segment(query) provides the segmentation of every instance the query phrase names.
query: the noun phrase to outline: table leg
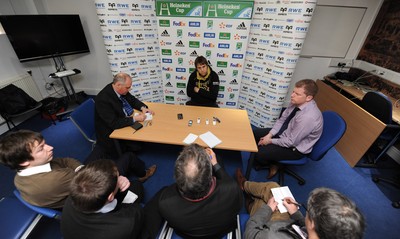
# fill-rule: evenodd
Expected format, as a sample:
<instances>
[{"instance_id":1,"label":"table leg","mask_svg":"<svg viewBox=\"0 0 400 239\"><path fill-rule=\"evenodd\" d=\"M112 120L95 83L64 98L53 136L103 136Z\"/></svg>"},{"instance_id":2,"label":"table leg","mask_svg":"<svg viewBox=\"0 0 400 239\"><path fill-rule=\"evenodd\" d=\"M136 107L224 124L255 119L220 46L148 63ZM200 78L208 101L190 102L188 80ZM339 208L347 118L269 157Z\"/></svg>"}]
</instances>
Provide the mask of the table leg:
<instances>
[{"instance_id":1,"label":"table leg","mask_svg":"<svg viewBox=\"0 0 400 239\"><path fill-rule=\"evenodd\" d=\"M251 169L252 169L254 161L255 155L255 153L250 153L250 154L247 165L246 172L245 176L248 181L250 178Z\"/></svg>"}]
</instances>

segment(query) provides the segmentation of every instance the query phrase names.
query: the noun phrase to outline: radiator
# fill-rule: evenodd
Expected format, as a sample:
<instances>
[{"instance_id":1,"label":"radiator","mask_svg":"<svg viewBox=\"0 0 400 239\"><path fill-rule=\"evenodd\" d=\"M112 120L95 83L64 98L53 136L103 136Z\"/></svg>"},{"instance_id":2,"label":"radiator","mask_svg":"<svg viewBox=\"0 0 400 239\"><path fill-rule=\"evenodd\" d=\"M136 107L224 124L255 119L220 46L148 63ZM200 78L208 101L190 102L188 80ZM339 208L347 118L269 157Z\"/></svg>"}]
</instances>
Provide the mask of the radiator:
<instances>
[{"instance_id":1,"label":"radiator","mask_svg":"<svg viewBox=\"0 0 400 239\"><path fill-rule=\"evenodd\" d=\"M6 80L0 80L0 89L10 84L13 84L18 87L25 91L26 93L37 101L41 101L43 98L35 82L31 76L29 73L22 75ZM0 124L4 123L5 121L0 115Z\"/></svg>"}]
</instances>

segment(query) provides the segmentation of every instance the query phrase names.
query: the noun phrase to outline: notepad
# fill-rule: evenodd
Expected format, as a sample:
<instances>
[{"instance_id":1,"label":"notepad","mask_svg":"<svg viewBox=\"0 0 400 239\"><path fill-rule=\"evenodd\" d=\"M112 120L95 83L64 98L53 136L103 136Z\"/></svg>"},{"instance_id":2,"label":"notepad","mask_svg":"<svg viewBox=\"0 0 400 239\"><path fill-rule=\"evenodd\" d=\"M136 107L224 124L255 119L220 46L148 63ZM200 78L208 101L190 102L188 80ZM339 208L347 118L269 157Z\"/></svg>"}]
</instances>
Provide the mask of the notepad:
<instances>
[{"instance_id":1,"label":"notepad","mask_svg":"<svg viewBox=\"0 0 400 239\"><path fill-rule=\"evenodd\" d=\"M138 197L139 196L134 193L128 190L128 191L125 197L122 202L122 203L129 204L135 202Z\"/></svg>"},{"instance_id":2,"label":"notepad","mask_svg":"<svg viewBox=\"0 0 400 239\"><path fill-rule=\"evenodd\" d=\"M145 113L146 117L145 121L147 121L152 120L153 116L151 113ZM134 115L135 116L139 115L141 113L135 112Z\"/></svg>"},{"instance_id":3,"label":"notepad","mask_svg":"<svg viewBox=\"0 0 400 239\"><path fill-rule=\"evenodd\" d=\"M150 113L146 113L146 115L145 113L146 117L145 121L148 121L153 119L153 115Z\"/></svg>"},{"instance_id":4,"label":"notepad","mask_svg":"<svg viewBox=\"0 0 400 239\"><path fill-rule=\"evenodd\" d=\"M284 187L272 188L271 191L273 196L275 200L278 204L278 208L281 213L283 213L287 212L287 210L285 206L283 204L283 199L286 197L290 197L294 199L294 197L291 192L288 186L282 186Z\"/></svg>"}]
</instances>

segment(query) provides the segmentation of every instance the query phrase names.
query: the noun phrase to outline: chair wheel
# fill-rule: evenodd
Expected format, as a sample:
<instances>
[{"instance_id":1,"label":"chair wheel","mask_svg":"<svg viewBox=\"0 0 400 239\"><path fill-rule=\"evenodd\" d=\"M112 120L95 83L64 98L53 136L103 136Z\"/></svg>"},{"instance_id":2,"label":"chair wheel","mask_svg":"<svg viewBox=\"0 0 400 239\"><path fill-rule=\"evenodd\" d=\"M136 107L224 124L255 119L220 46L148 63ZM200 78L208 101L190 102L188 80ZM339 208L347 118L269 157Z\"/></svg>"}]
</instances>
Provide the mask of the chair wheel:
<instances>
[{"instance_id":1,"label":"chair wheel","mask_svg":"<svg viewBox=\"0 0 400 239\"><path fill-rule=\"evenodd\" d=\"M378 183L380 181L378 177L372 177L372 181L376 183Z\"/></svg>"},{"instance_id":2,"label":"chair wheel","mask_svg":"<svg viewBox=\"0 0 400 239\"><path fill-rule=\"evenodd\" d=\"M395 208L400 208L400 202L392 202L392 206Z\"/></svg>"}]
</instances>

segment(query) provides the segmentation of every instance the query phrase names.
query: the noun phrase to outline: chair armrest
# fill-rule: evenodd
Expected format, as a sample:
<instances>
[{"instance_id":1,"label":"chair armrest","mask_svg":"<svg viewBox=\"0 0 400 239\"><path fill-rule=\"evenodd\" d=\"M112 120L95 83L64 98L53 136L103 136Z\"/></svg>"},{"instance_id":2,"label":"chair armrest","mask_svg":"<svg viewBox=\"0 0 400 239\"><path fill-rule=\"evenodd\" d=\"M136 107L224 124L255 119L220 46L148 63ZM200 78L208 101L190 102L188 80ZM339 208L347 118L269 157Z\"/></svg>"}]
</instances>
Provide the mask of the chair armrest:
<instances>
[{"instance_id":1,"label":"chair armrest","mask_svg":"<svg viewBox=\"0 0 400 239\"><path fill-rule=\"evenodd\" d=\"M400 125L394 124L387 124L386 127L390 129L399 129L400 131Z\"/></svg>"},{"instance_id":2,"label":"chair armrest","mask_svg":"<svg viewBox=\"0 0 400 239\"><path fill-rule=\"evenodd\" d=\"M51 218L60 219L61 215L61 212L57 210L43 207L35 206L25 201L20 194L21 193L17 190L14 190L14 194L17 198L20 201L26 206L32 210L38 213L48 217Z\"/></svg>"}]
</instances>

